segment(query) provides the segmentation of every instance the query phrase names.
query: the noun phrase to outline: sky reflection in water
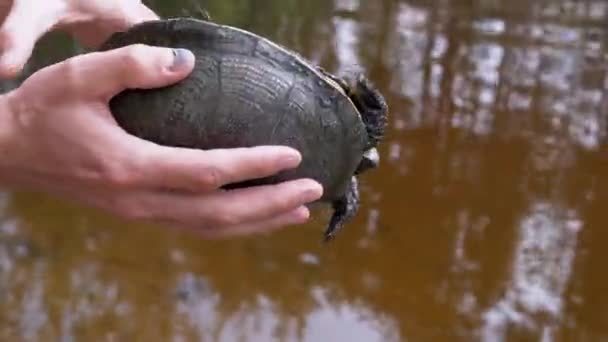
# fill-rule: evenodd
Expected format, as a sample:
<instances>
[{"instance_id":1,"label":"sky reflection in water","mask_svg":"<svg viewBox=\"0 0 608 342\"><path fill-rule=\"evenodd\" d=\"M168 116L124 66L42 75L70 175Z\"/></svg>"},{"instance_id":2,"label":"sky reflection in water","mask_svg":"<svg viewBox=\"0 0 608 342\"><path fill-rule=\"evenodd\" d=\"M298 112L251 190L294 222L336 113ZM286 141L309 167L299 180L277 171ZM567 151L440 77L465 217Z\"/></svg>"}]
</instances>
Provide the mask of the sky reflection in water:
<instances>
[{"instance_id":1,"label":"sky reflection in water","mask_svg":"<svg viewBox=\"0 0 608 342\"><path fill-rule=\"evenodd\" d=\"M604 228L608 215L602 205L607 196L605 149L608 80L606 43L608 4L602 1L555 1L538 3L516 0L507 3L450 1L391 1L313 0L308 2L231 0L203 2L216 20L243 27L280 41L334 72L365 71L385 93L391 106L390 129L381 150L384 162L380 170L362 180L363 207L355 222L329 247L318 244L326 217L320 212L312 224L265 237L218 242L199 241L188 234L121 222L97 213L32 194L4 194L0 199L0 299L0 339L47 340L146 340L259 341L349 341L538 340L547 341L608 339L605 260L607 235ZM29 72L79 49L57 36L40 46ZM190 1L150 1L164 15L178 14Z\"/></svg>"}]
</instances>

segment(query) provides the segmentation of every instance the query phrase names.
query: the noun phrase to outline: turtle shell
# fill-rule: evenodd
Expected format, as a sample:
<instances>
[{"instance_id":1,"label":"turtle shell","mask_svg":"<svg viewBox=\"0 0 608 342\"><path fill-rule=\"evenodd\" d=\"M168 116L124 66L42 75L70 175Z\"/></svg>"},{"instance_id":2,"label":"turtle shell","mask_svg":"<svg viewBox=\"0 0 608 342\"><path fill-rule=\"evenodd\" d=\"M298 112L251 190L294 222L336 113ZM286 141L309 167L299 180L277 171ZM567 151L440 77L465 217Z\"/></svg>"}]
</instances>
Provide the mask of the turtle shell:
<instances>
[{"instance_id":1,"label":"turtle shell","mask_svg":"<svg viewBox=\"0 0 608 342\"><path fill-rule=\"evenodd\" d=\"M171 86L155 89L128 89L111 99L110 108L119 125L131 134L163 145L203 149L247 147L262 145L285 145L297 149L302 155L302 162L298 168L285 171L273 176L227 186L232 188L246 186L268 184L299 178L312 178L324 186L323 201L331 201L343 195L368 145L368 138L363 120L355 105L339 86L299 55L267 39L241 29L198 19L175 18L140 23L127 31L114 34L100 49L105 50L136 44L189 49L196 57L195 68L187 78Z\"/></svg>"}]
</instances>

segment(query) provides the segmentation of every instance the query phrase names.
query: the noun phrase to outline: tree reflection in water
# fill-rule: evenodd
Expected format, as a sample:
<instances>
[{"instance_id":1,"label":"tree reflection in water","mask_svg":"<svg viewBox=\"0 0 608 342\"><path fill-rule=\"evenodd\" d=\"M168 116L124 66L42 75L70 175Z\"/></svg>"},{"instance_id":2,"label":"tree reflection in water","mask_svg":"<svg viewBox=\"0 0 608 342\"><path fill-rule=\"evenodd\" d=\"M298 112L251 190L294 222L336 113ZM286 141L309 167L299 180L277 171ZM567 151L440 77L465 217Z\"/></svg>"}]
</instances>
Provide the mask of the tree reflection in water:
<instances>
[{"instance_id":1,"label":"tree reflection in water","mask_svg":"<svg viewBox=\"0 0 608 342\"><path fill-rule=\"evenodd\" d=\"M608 305L604 290L608 284L603 263L608 232L603 229L607 216L602 205L607 196L605 149L608 77L608 49L606 45L608 6L604 1L501 2L485 1L310 0L305 2L235 0L201 2L218 21L238 25L282 42L336 73L365 70L386 94L391 106L390 129L381 151L385 162L375 175L362 178L363 208L355 222L330 246L319 245L319 225L326 219L320 212L312 224L264 237L218 242L203 242L187 234L120 222L96 213L32 194L4 194L1 199L0 260L0 335L0 339L143 339L224 341L247 340L331 341L466 340L596 340L608 337L605 321ZM42 46L31 64L30 72L76 48L54 37ZM179 14L191 0L173 1L149 1L165 15Z\"/></svg>"}]
</instances>

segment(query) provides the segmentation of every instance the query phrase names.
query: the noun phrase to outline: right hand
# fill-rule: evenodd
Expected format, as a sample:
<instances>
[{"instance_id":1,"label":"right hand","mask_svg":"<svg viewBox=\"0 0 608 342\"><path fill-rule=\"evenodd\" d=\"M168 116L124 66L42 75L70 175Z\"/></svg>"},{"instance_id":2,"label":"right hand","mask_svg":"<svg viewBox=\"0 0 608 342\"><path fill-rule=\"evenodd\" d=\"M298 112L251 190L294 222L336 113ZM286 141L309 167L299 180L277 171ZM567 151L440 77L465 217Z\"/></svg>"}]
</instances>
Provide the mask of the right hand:
<instances>
[{"instance_id":1,"label":"right hand","mask_svg":"<svg viewBox=\"0 0 608 342\"><path fill-rule=\"evenodd\" d=\"M296 167L301 161L300 153L288 147L273 146L205 151L161 146L128 134L115 123L107 104L114 95L127 88L153 88L168 85L186 77L193 69L194 57L188 52L180 53L176 59L171 49L134 45L114 50L80 55L43 69L30 76L20 87L0 98L0 179L5 185L40 190L83 202L126 218L167 223L195 230L206 237L214 238L257 233L307 221L309 213L305 205L322 197L322 187L314 181L303 179L278 184L227 191L218 190L222 185L272 175L282 170ZM179 64L171 67L175 60Z\"/></svg>"},{"instance_id":2,"label":"right hand","mask_svg":"<svg viewBox=\"0 0 608 342\"><path fill-rule=\"evenodd\" d=\"M80 42L89 47L95 47L108 38L112 33L125 30L134 25L143 21L159 19L157 15L139 0L0 0L0 33L0 77L12 78L20 72L30 56L38 39L48 32L54 30L60 30L68 32Z\"/></svg>"}]
</instances>

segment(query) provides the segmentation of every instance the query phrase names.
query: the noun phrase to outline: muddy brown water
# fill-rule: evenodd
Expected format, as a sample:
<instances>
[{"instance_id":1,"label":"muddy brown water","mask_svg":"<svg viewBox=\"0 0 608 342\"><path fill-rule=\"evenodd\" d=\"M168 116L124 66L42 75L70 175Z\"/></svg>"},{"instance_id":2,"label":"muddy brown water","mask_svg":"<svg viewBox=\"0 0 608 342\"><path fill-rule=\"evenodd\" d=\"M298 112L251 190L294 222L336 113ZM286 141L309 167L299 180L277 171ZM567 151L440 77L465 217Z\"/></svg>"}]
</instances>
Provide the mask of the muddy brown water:
<instances>
[{"instance_id":1,"label":"muddy brown water","mask_svg":"<svg viewBox=\"0 0 608 342\"><path fill-rule=\"evenodd\" d=\"M608 104L608 1L512 1L276 0L221 0L200 2L216 21L236 25L270 37L335 72L364 70L385 93L391 107L389 132L381 149L382 167L362 179L363 206L357 219L329 246L319 243L325 218L321 212L306 226L289 228L271 235L222 241L204 241L187 233L120 221L104 214L38 194L0 192L0 341L544 341L608 341L608 208L608 162L606 143ZM28 68L29 72L83 50L64 36L51 36L40 43ZM197 7L193 0L147 2L162 15L178 15ZM19 82L4 82L5 90Z\"/></svg>"}]
</instances>

